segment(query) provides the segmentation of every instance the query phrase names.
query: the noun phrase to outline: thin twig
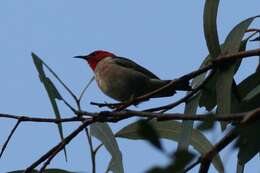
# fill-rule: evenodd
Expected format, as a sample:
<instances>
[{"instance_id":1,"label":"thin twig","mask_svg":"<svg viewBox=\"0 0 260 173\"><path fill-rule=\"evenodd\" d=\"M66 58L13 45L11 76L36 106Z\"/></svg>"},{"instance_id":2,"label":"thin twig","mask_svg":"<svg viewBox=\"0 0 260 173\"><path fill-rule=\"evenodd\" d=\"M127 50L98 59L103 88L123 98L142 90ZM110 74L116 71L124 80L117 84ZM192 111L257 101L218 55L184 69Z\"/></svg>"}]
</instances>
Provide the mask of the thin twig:
<instances>
[{"instance_id":1,"label":"thin twig","mask_svg":"<svg viewBox=\"0 0 260 173\"><path fill-rule=\"evenodd\" d=\"M199 164L200 164L201 160L201 157L197 159L194 163L190 165L186 168L184 168L186 169L181 172L182 173L187 173L188 172L192 169Z\"/></svg>"},{"instance_id":2,"label":"thin twig","mask_svg":"<svg viewBox=\"0 0 260 173\"><path fill-rule=\"evenodd\" d=\"M22 120L18 119L15 125L11 131L8 137L7 138L7 139L3 145L2 150L1 148L0 158L1 158L10 140L17 128L21 122L21 121Z\"/></svg>"},{"instance_id":3,"label":"thin twig","mask_svg":"<svg viewBox=\"0 0 260 173\"><path fill-rule=\"evenodd\" d=\"M93 76L84 88L81 93L78 99L80 102L82 100L83 96L87 89L93 81L95 78L95 76Z\"/></svg>"},{"instance_id":4,"label":"thin twig","mask_svg":"<svg viewBox=\"0 0 260 173\"><path fill-rule=\"evenodd\" d=\"M25 116L19 116L15 115L5 114L0 113L0 118L4 118L11 119L19 120L19 118L21 122L35 122L50 123L54 123L58 124L56 123L72 122L83 121L87 119L88 118L80 117L74 117L58 119L52 118L41 118ZM42 117L48 117L46 116L48 115L44 116Z\"/></svg>"},{"instance_id":5,"label":"thin twig","mask_svg":"<svg viewBox=\"0 0 260 173\"><path fill-rule=\"evenodd\" d=\"M221 139L218 143L214 145L212 149L203 156L201 160L201 165L199 171L199 173L204 173L208 172L209 167L212 160L217 153L218 153L229 144L238 136L238 133L235 127L234 129L229 132L229 133L225 135L225 137Z\"/></svg>"},{"instance_id":6,"label":"thin twig","mask_svg":"<svg viewBox=\"0 0 260 173\"><path fill-rule=\"evenodd\" d=\"M94 153L96 155L98 151L103 145L104 144L100 144L95 148Z\"/></svg>"},{"instance_id":7,"label":"thin twig","mask_svg":"<svg viewBox=\"0 0 260 173\"><path fill-rule=\"evenodd\" d=\"M94 150L91 136L87 128L85 128L85 130L86 132L89 145L91 157L92 167L92 173L96 173L96 167L95 154L95 150Z\"/></svg>"},{"instance_id":8,"label":"thin twig","mask_svg":"<svg viewBox=\"0 0 260 173\"><path fill-rule=\"evenodd\" d=\"M47 159L49 159L50 161L50 156L55 155L60 151L75 137L83 130L89 125L94 122L94 119L89 119L85 120L83 124L82 124L62 141L55 146L42 156L36 161L27 168L24 172L25 173L29 173L34 169L40 164L46 160Z\"/></svg>"}]
</instances>

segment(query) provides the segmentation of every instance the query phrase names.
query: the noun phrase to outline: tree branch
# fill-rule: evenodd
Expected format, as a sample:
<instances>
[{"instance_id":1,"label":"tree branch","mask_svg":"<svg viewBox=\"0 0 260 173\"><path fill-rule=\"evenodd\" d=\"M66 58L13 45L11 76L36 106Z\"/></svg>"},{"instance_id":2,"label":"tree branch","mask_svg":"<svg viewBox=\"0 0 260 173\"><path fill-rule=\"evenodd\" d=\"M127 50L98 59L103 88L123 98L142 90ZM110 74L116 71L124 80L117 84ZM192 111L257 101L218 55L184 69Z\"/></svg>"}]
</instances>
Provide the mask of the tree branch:
<instances>
[{"instance_id":1,"label":"tree branch","mask_svg":"<svg viewBox=\"0 0 260 173\"><path fill-rule=\"evenodd\" d=\"M1 148L0 158L1 158L10 140L17 128L21 122L20 118L19 120L18 118L17 122L11 131L8 137L7 138L7 139L3 145L2 150Z\"/></svg>"},{"instance_id":2,"label":"tree branch","mask_svg":"<svg viewBox=\"0 0 260 173\"><path fill-rule=\"evenodd\" d=\"M220 152L223 149L235 139L239 136L238 129L242 125L244 125L253 121L260 118L260 108L257 108L247 113L239 124L234 128L226 135L216 144L215 144L213 148L202 157L201 162L201 166L199 172L200 173L207 173L212 160L216 154Z\"/></svg>"}]
</instances>

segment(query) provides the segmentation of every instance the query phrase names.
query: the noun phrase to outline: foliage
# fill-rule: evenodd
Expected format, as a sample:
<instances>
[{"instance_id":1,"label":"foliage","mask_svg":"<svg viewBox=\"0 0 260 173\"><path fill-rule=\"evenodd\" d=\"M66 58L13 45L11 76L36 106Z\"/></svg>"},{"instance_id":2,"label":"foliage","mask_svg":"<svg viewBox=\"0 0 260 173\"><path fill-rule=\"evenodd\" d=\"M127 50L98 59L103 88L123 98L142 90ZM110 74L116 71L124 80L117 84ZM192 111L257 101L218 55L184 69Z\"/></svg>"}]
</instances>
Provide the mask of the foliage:
<instances>
[{"instance_id":1,"label":"foliage","mask_svg":"<svg viewBox=\"0 0 260 173\"><path fill-rule=\"evenodd\" d=\"M156 166L146 172L151 173L187 172L195 166L200 164L200 172L207 172L210 164L212 163L218 172L224 172L224 165L219 152L230 143L237 139L235 147L238 151L238 172L243 172L244 165L252 159L260 150L260 142L257 133L260 129L258 116L260 111L260 76L259 63L254 73L250 75L241 82L237 83L234 78L235 74L240 70L243 59L246 57L252 56L246 48L249 41L260 30L254 30L250 36L245 37L245 34L251 24L258 16L251 17L244 20L239 23L231 30L222 44L219 42L217 24L217 19L219 0L206 0L204 10L203 21L204 19L204 34L209 53L202 63L199 69L180 78L178 82L186 82L192 80L191 85L194 90L187 93L187 97L178 103L186 102L183 117L178 117L176 113L170 115L164 112L171 110L174 106L168 109L162 109L156 112L146 111L135 111L125 109L132 103L122 104L124 109L116 109L112 111L101 111L97 113L84 112L81 107L81 99L85 91L93 80L93 77L78 98L46 63L35 54L32 53L33 62L38 72L40 80L45 88L56 118L45 122L53 122L57 124L61 142L43 156L45 159L41 158L31 165L30 169L10 172L15 173L25 172L68 173L68 171L53 169L45 169L59 151L59 149L63 149L67 160L67 157L65 146L76 136L83 130L85 130L90 148L93 170L95 172L95 160L96 154L103 145L110 154L111 159L105 172L122 173L125 171L123 165L123 158L116 138L126 138L130 140L144 140L148 142L169 158L169 164L165 166ZM63 134L62 117L57 102L58 100L64 102L71 110L75 115L74 120L81 121L81 126L65 138ZM51 74L70 94L77 106L76 108L66 101L56 87L54 82L46 75L45 70L48 70ZM124 119L134 117L134 116L143 117L137 121L129 124L114 134L107 122L117 122ZM219 121L223 131L223 138L217 143L213 145L204 132L212 132L217 121ZM178 143L178 148L169 155L161 143L161 139L167 139ZM4 115L7 117L17 119L17 124L8 138L4 146L7 144L20 122L37 120L29 117L22 117L10 116ZM203 107L209 112L204 115L196 115L198 107ZM100 141L100 145L94 147L92 143L92 137L96 138ZM43 162L43 167L38 171L34 168ZM194 120L203 121L194 128ZM111 104L99 104L105 106L111 108ZM230 130L226 129L227 125L231 125ZM259 42L259 36L253 40ZM117 108L121 103L112 106ZM2 155L5 147L3 147L0 157ZM191 151L189 146L193 146Z\"/></svg>"}]
</instances>

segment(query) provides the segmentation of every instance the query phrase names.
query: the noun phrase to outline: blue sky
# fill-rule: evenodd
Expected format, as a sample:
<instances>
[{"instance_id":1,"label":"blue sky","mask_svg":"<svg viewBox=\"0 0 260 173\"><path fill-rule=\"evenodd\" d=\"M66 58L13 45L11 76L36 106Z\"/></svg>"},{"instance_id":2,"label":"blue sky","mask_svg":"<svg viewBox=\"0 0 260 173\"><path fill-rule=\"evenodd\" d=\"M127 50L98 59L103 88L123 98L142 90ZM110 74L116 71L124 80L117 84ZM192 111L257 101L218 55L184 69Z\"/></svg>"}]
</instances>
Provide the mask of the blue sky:
<instances>
[{"instance_id":1,"label":"blue sky","mask_svg":"<svg viewBox=\"0 0 260 173\"><path fill-rule=\"evenodd\" d=\"M97 0L93 1L87 0L70 1L60 0L53 1L49 0L42 1L24 0L2 0L0 4L0 45L1 49L0 78L2 82L0 89L1 96L0 103L2 113L23 114L39 117L46 116L52 117L53 113L46 94L33 64L30 54L33 51L55 70L62 79L78 94L92 76L92 71L84 62L70 58L76 55L85 54L97 49L103 49L111 51L118 55L128 57L148 68L163 79L172 79L196 69L208 53L204 39L202 17L204 1L175 1L169 0L161 1L135 0L121 1L115 0L105 1ZM59 138L56 126L47 124L24 123L18 129L11 141L3 157L0 161L0 172L4 172L24 168L58 142ZM119 144L123 155L126 173L131 172L142 172L155 164L162 165L167 163L167 159L145 142L124 140L120 139ZM221 2L219 10L218 21L219 34L221 43L229 31L242 20L260 13L260 0L241 1L229 0ZM84 134L80 135L68 145L69 163L64 162L62 153L57 156L49 166L63 168L73 171L81 171L90 172L90 158ZM83 101L85 109L89 111L100 111L96 108L89 105L90 101L101 102L105 101L109 102L113 101L101 93L95 84L92 84ZM222 157L227 166L227 172L234 172L235 166L235 153L229 149L223 151ZM0 144L4 141L15 122L8 120L0 119ZM97 157L98 169L100 173L105 169L110 156L103 148ZM247 61L243 70L236 79L240 80L249 73L253 71L254 61ZM174 97L163 100L157 99L143 104L138 108L144 108L173 101ZM257 166L260 158L256 159L246 167L246 171L256 172L260 170ZM133 120L128 120L117 124L112 124L112 129L116 131ZM69 134L78 124L65 124L65 134ZM220 132L218 128L215 134L208 135L213 142L217 141ZM71 115L70 111L61 104L62 114L66 117ZM172 150L176 147L175 143L165 142L166 146ZM180 106L174 112L182 112L184 107ZM260 28L259 20L252 25ZM72 102L67 93L63 92L66 98Z\"/></svg>"}]
</instances>

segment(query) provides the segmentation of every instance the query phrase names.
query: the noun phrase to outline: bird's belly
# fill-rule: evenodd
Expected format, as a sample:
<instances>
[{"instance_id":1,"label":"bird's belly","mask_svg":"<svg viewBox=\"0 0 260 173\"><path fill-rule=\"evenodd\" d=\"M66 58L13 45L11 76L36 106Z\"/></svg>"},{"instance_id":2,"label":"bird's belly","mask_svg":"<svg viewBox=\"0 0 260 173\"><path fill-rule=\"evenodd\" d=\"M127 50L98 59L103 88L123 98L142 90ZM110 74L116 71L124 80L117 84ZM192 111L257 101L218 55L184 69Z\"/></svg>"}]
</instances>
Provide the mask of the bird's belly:
<instances>
[{"instance_id":1,"label":"bird's belly","mask_svg":"<svg viewBox=\"0 0 260 173\"><path fill-rule=\"evenodd\" d=\"M134 97L138 96L138 93L144 85L144 79L129 75L127 71L118 69L116 70L111 69L107 69L102 71L103 72L96 73L96 80L99 87L105 94L111 97L116 100L121 101L128 101Z\"/></svg>"},{"instance_id":2,"label":"bird's belly","mask_svg":"<svg viewBox=\"0 0 260 173\"><path fill-rule=\"evenodd\" d=\"M130 99L133 94L133 91L131 91L131 87L128 87L126 86L129 81L124 81L124 79L112 78L106 77L102 77L96 76L96 80L99 87L105 94L111 97L116 100L121 101L126 101Z\"/></svg>"}]
</instances>

